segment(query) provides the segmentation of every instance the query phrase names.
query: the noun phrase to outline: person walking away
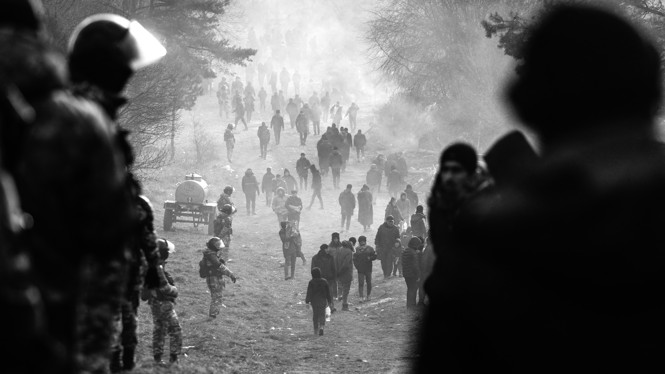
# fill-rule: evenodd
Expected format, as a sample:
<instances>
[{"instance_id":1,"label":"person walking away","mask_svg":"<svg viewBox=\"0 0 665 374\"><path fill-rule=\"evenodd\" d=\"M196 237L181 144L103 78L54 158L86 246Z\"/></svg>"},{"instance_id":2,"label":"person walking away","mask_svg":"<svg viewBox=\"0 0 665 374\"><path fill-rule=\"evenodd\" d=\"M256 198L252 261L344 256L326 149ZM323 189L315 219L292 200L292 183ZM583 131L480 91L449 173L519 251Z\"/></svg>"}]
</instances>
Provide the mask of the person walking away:
<instances>
[{"instance_id":1,"label":"person walking away","mask_svg":"<svg viewBox=\"0 0 665 374\"><path fill-rule=\"evenodd\" d=\"M267 150L270 139L270 132L267 127L265 122L262 122L257 131L257 135L259 139L260 143L260 157L265 160L267 156Z\"/></svg>"},{"instance_id":2,"label":"person walking away","mask_svg":"<svg viewBox=\"0 0 665 374\"><path fill-rule=\"evenodd\" d=\"M317 143L317 153L319 164L319 169L322 175L326 175L328 171L329 167L329 157L333 150L333 146L332 145L324 133L321 138Z\"/></svg>"},{"instance_id":3,"label":"person walking away","mask_svg":"<svg viewBox=\"0 0 665 374\"><path fill-rule=\"evenodd\" d=\"M319 251L313 257L311 261L311 268L319 268L321 271L321 277L327 281L332 300L330 303L331 312L335 312L334 301L336 294L336 273L337 275L334 259L328 252L329 246L326 244L322 244Z\"/></svg>"},{"instance_id":4,"label":"person walking away","mask_svg":"<svg viewBox=\"0 0 665 374\"><path fill-rule=\"evenodd\" d=\"M353 262L358 274L358 292L361 302L370 300L372 287L372 263L377 257L376 253L373 247L367 245L365 236L360 236L358 239L358 246L353 256ZM364 292L366 283L366 298Z\"/></svg>"},{"instance_id":5,"label":"person walking away","mask_svg":"<svg viewBox=\"0 0 665 374\"><path fill-rule=\"evenodd\" d=\"M336 262L338 286L338 292L341 292L342 306L342 311L349 311L348 295L349 295L351 284L353 280L353 248L350 242L346 241L342 241L342 246L338 251Z\"/></svg>"},{"instance_id":6,"label":"person walking away","mask_svg":"<svg viewBox=\"0 0 665 374\"><path fill-rule=\"evenodd\" d=\"M277 216L278 223L281 228L281 222L288 221L288 211L286 207L286 201L287 197L285 195L285 189L281 187L277 187L275 195L272 202L272 208Z\"/></svg>"},{"instance_id":7,"label":"person walking away","mask_svg":"<svg viewBox=\"0 0 665 374\"><path fill-rule=\"evenodd\" d=\"M266 206L271 206L273 194L273 182L275 178L271 171L271 167L268 167L262 179L261 187L261 191L265 194L266 198Z\"/></svg>"},{"instance_id":8,"label":"person walking away","mask_svg":"<svg viewBox=\"0 0 665 374\"><path fill-rule=\"evenodd\" d=\"M309 132L309 119L304 110L301 110L296 119L296 128L299 134L300 138L300 145L305 146L307 137Z\"/></svg>"},{"instance_id":9,"label":"person walking away","mask_svg":"<svg viewBox=\"0 0 665 374\"><path fill-rule=\"evenodd\" d=\"M260 109L262 114L265 113L266 109L266 103L267 93L263 86L262 86L258 94L258 96L260 104Z\"/></svg>"},{"instance_id":10,"label":"person walking away","mask_svg":"<svg viewBox=\"0 0 665 374\"><path fill-rule=\"evenodd\" d=\"M255 211L256 197L260 192L259 185L255 175L251 169L247 169L242 179L242 190L245 195L246 199L246 205L247 215L250 215L250 204L251 206L251 214L256 215Z\"/></svg>"},{"instance_id":11,"label":"person walking away","mask_svg":"<svg viewBox=\"0 0 665 374\"><path fill-rule=\"evenodd\" d=\"M368 186L372 195L373 195L374 199L371 203L375 204L377 195L380 191L380 187L382 180L382 176L383 176L382 172L378 168L376 164L372 164L369 171L367 172L366 179L366 183Z\"/></svg>"},{"instance_id":12,"label":"person walking away","mask_svg":"<svg viewBox=\"0 0 665 374\"><path fill-rule=\"evenodd\" d=\"M325 308L333 304L333 303L329 285L326 279L322 277L321 269L315 267L311 269L312 278L308 284L306 295L305 303L312 308L313 314L313 321L314 335L318 334L320 336L324 335L325 319Z\"/></svg>"},{"instance_id":13,"label":"person walking away","mask_svg":"<svg viewBox=\"0 0 665 374\"><path fill-rule=\"evenodd\" d=\"M399 229L394 224L394 220L393 216L388 216L383 224L378 228L375 240L375 245L377 252L377 257L381 262L384 278L385 279L389 278L392 273L394 263L393 252L394 243L400 239Z\"/></svg>"},{"instance_id":14,"label":"person walking away","mask_svg":"<svg viewBox=\"0 0 665 374\"><path fill-rule=\"evenodd\" d=\"M421 270L422 254L420 250L422 243L420 239L416 237L412 237L409 242L408 247L403 252L401 256L401 260L404 279L407 286L407 309L413 309L417 306L416 299L422 272Z\"/></svg>"},{"instance_id":15,"label":"person walking away","mask_svg":"<svg viewBox=\"0 0 665 374\"><path fill-rule=\"evenodd\" d=\"M242 102L242 100L237 100L235 103L233 111L235 114L235 123L234 127L237 127L239 121L242 121L246 130L248 129L246 120L245 119L246 109Z\"/></svg>"},{"instance_id":16,"label":"person walking away","mask_svg":"<svg viewBox=\"0 0 665 374\"><path fill-rule=\"evenodd\" d=\"M226 263L221 254L222 253L223 243L221 239L217 237L213 237L206 243L206 247L203 252L203 256L202 265L205 266L203 273L206 275L206 281L211 297L211 303L209 309L209 318L216 318L220 311L223 299L223 290L225 287L223 276L228 276L234 284L236 281L236 276L226 265Z\"/></svg>"},{"instance_id":17,"label":"person walking away","mask_svg":"<svg viewBox=\"0 0 665 374\"><path fill-rule=\"evenodd\" d=\"M300 217L303 206L302 201L297 195L297 190L292 190L290 196L286 200L285 205L288 211L287 217L289 221L293 228L299 229L299 225Z\"/></svg>"},{"instance_id":18,"label":"person walking away","mask_svg":"<svg viewBox=\"0 0 665 374\"><path fill-rule=\"evenodd\" d=\"M299 158L296 163L296 170L299 177L300 189L302 190L306 190L307 186L309 170L311 165L310 161L305 157L305 153L301 153Z\"/></svg>"},{"instance_id":19,"label":"person walking away","mask_svg":"<svg viewBox=\"0 0 665 374\"><path fill-rule=\"evenodd\" d=\"M232 124L228 124L224 134L224 140L226 144L227 154L227 158L229 162L232 162L232 159L235 142L235 138L233 132L232 133L233 128L234 128Z\"/></svg>"},{"instance_id":20,"label":"person walking away","mask_svg":"<svg viewBox=\"0 0 665 374\"><path fill-rule=\"evenodd\" d=\"M289 170L285 168L284 171L283 175L283 179L286 184L286 189L284 190L288 191L297 190L298 188L298 184L294 177L291 175Z\"/></svg>"},{"instance_id":21,"label":"person walking away","mask_svg":"<svg viewBox=\"0 0 665 374\"><path fill-rule=\"evenodd\" d=\"M369 187L365 184L357 195L358 209L358 220L363 226L365 232L370 229L373 222L373 198Z\"/></svg>"},{"instance_id":22,"label":"person walking away","mask_svg":"<svg viewBox=\"0 0 665 374\"><path fill-rule=\"evenodd\" d=\"M427 236L427 229L425 223L426 217L423 212L423 205L418 205L416 209L416 213L411 216L410 220L411 228L413 235L417 237L424 238Z\"/></svg>"},{"instance_id":23,"label":"person walking away","mask_svg":"<svg viewBox=\"0 0 665 374\"><path fill-rule=\"evenodd\" d=\"M279 146L281 132L284 128L284 122L283 118L280 113L280 110L276 110L271 120L271 127L273 130L275 137L275 144Z\"/></svg>"},{"instance_id":24,"label":"person walking away","mask_svg":"<svg viewBox=\"0 0 665 374\"><path fill-rule=\"evenodd\" d=\"M347 141L346 139L341 142L339 146L340 150L340 152L342 155L343 162L341 171L344 172L348 163L350 156L351 141Z\"/></svg>"},{"instance_id":25,"label":"person walking away","mask_svg":"<svg viewBox=\"0 0 665 374\"><path fill-rule=\"evenodd\" d=\"M410 226L410 213L411 209L410 202L406 197L406 193L402 192L398 201L394 204L398 210L400 215L404 219L400 223L401 228L404 230ZM402 226L407 226L405 227Z\"/></svg>"},{"instance_id":26,"label":"person walking away","mask_svg":"<svg viewBox=\"0 0 665 374\"><path fill-rule=\"evenodd\" d=\"M403 188L403 181L402 176L393 164L390 171L387 176L387 186L389 193L391 197L399 197L401 192Z\"/></svg>"},{"instance_id":27,"label":"person walking away","mask_svg":"<svg viewBox=\"0 0 665 374\"><path fill-rule=\"evenodd\" d=\"M328 163L332 170L333 185L334 189L338 189L340 180L341 169L344 163L343 158L337 147L334 147L332 152L329 157Z\"/></svg>"},{"instance_id":28,"label":"person walking away","mask_svg":"<svg viewBox=\"0 0 665 374\"><path fill-rule=\"evenodd\" d=\"M174 252L175 248L172 243L165 241L165 245L160 245L158 250L159 256L159 265L157 271L160 281L159 289L144 290L142 299L147 299L150 305L153 321L153 343L152 347L154 360L158 364L165 364L162 360L166 335L168 334L170 341L170 358L169 362L172 364L178 362L178 356L181 352L182 346L182 330L175 309L175 301L178 295L178 291L175 285L173 277L164 269L170 254Z\"/></svg>"},{"instance_id":29,"label":"person walking away","mask_svg":"<svg viewBox=\"0 0 665 374\"><path fill-rule=\"evenodd\" d=\"M402 177L403 180L407 180L406 179L408 175L408 169L406 159L404 156L403 152L400 151L397 155L395 162L395 167Z\"/></svg>"},{"instance_id":30,"label":"person walking away","mask_svg":"<svg viewBox=\"0 0 665 374\"><path fill-rule=\"evenodd\" d=\"M365 134L362 134L362 130L358 130L357 134L354 136L353 141L353 145L356 149L357 157L357 162L359 162L365 158L365 154L366 138Z\"/></svg>"},{"instance_id":31,"label":"person walking away","mask_svg":"<svg viewBox=\"0 0 665 374\"><path fill-rule=\"evenodd\" d=\"M340 232L343 232L345 223L346 223L346 231L349 232L351 218L353 215L356 204L355 196L351 191L353 185L348 184L345 190L340 193L339 198L339 202L341 209L341 227Z\"/></svg>"},{"instance_id":32,"label":"person walking away","mask_svg":"<svg viewBox=\"0 0 665 374\"><path fill-rule=\"evenodd\" d=\"M298 115L299 111L298 110L297 104L295 103L293 98L290 98L287 105L286 106L286 111L289 117L290 125L291 129L295 128L296 123L296 119Z\"/></svg>"},{"instance_id":33,"label":"person walking away","mask_svg":"<svg viewBox=\"0 0 665 374\"><path fill-rule=\"evenodd\" d=\"M321 107L319 104L310 105L311 107L311 118L313 125L313 134L316 135L320 135L320 128L322 112Z\"/></svg>"},{"instance_id":34,"label":"person walking away","mask_svg":"<svg viewBox=\"0 0 665 374\"><path fill-rule=\"evenodd\" d=\"M312 176L311 182L312 196L310 204L308 208L310 210L312 206L316 197L318 197L321 205L320 209L322 210L324 209L323 202L321 194L322 185L321 176L320 172L316 169L315 165L310 165L310 169Z\"/></svg>"}]
</instances>

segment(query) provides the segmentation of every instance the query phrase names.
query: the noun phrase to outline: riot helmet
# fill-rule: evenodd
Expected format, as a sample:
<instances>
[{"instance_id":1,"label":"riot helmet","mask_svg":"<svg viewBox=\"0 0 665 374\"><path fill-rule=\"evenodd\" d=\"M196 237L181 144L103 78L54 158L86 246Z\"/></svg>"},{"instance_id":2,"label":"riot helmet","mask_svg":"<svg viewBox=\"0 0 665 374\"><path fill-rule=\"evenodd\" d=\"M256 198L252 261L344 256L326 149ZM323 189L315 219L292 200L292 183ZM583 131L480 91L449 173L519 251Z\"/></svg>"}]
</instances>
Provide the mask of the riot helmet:
<instances>
[{"instance_id":1,"label":"riot helmet","mask_svg":"<svg viewBox=\"0 0 665 374\"><path fill-rule=\"evenodd\" d=\"M73 83L89 82L109 92L118 93L122 91L132 74L142 68L157 62L166 54L166 50L159 41L136 21L112 14L97 14L84 19L74 30L70 38L68 46L70 75Z\"/></svg>"}]
</instances>

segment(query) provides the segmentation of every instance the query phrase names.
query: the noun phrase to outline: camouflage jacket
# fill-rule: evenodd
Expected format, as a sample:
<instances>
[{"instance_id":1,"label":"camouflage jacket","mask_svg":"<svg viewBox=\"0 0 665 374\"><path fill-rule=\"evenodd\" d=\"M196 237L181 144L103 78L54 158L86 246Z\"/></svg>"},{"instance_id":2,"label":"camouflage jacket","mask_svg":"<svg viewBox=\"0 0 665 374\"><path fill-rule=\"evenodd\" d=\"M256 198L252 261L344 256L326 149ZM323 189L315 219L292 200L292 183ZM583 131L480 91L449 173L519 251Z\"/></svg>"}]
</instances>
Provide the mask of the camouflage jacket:
<instances>
[{"instance_id":1,"label":"camouflage jacket","mask_svg":"<svg viewBox=\"0 0 665 374\"><path fill-rule=\"evenodd\" d=\"M212 250L206 248L203 252L204 257L208 271L208 277L221 277L225 275L229 277L234 277L234 275L225 265L225 261L221 258L222 250Z\"/></svg>"}]
</instances>

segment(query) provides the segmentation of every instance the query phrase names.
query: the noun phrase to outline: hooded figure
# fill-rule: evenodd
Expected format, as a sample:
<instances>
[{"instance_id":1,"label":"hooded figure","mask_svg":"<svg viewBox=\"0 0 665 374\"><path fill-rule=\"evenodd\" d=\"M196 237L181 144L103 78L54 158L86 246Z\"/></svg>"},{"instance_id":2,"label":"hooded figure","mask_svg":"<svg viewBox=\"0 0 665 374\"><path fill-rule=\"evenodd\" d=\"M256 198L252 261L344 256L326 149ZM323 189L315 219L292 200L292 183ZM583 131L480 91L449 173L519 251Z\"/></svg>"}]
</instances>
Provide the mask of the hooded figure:
<instances>
[{"instance_id":1,"label":"hooded figure","mask_svg":"<svg viewBox=\"0 0 665 374\"><path fill-rule=\"evenodd\" d=\"M318 253L314 255L311 261L311 269L318 268L320 269L322 278L328 282L328 285L332 299L330 303L331 310L335 311L334 302L337 286L336 276L337 272L333 256L328 253L328 244L322 244Z\"/></svg>"},{"instance_id":2,"label":"hooded figure","mask_svg":"<svg viewBox=\"0 0 665 374\"><path fill-rule=\"evenodd\" d=\"M425 223L426 217L423 212L423 205L418 205L416 209L416 213L411 216L410 221L411 229L414 236L424 238L427 236L426 226Z\"/></svg>"}]
</instances>

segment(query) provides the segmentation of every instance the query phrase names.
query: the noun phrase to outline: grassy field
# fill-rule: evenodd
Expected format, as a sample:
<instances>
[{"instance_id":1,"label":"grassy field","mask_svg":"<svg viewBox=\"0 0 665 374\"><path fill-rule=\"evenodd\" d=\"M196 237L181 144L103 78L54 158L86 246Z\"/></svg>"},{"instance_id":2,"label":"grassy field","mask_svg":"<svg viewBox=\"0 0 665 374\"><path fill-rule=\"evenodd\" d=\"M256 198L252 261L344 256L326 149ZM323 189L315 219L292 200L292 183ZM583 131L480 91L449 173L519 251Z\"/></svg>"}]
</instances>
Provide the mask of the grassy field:
<instances>
[{"instance_id":1,"label":"grassy field","mask_svg":"<svg viewBox=\"0 0 665 374\"><path fill-rule=\"evenodd\" d=\"M279 175L286 166L295 176L295 163L301 152L305 152L310 161L316 162L315 137L309 138L307 146L300 146L297 133L288 126L278 147L271 138L267 161L260 158L256 130L261 120L269 122L269 116L255 116L248 131L242 131L242 123L235 132L237 140L234 161L228 164L222 134L229 120L220 120L214 96L201 97L193 113L215 146L216 158L196 166L191 128L186 124L177 138L177 153L173 163L147 178L144 187L155 208L157 234L175 243L177 249L166 268L174 276L179 292L176 308L183 331L183 353L179 365L171 367L155 367L152 358L152 322L149 307L141 304L137 373L407 373L413 357L414 334L421 312L406 312L406 288L403 278L383 279L378 261L374 266L374 285L371 303L360 303L355 278L350 293L351 311L334 313L323 337L313 336L311 314L304 304L307 283L311 277L309 262L321 244L329 242L331 233L339 230L340 217L337 198L340 191L333 190L330 176L323 180L324 210L318 210L318 201L312 210L304 210L301 218L302 246L308 262L304 267L298 259L295 280L284 281L283 277L281 245L276 217L261 194L257 200L257 216L246 216L240 181L247 168L252 168L259 181L269 165ZM176 184L192 171L201 174L210 185L208 200L215 201L226 184L237 189L232 197L238 210L233 222L234 233L228 266L238 277L237 283L227 282L222 313L214 321L207 318L210 296L204 280L198 277L198 262L208 237L207 227L181 223L174 224L174 231L163 232L163 201L174 198ZM379 150L368 135L369 151L365 162L353 161L342 176L342 185L352 183L354 194L364 182L370 159ZM355 216L349 233L343 232L342 239L365 234L372 245L376 230L382 220L388 194L381 194L375 207L373 229L364 234ZM300 194L305 206L309 204L311 194L306 190ZM359 120L360 130L366 125L361 112ZM418 162L426 165L420 154Z\"/></svg>"}]
</instances>

